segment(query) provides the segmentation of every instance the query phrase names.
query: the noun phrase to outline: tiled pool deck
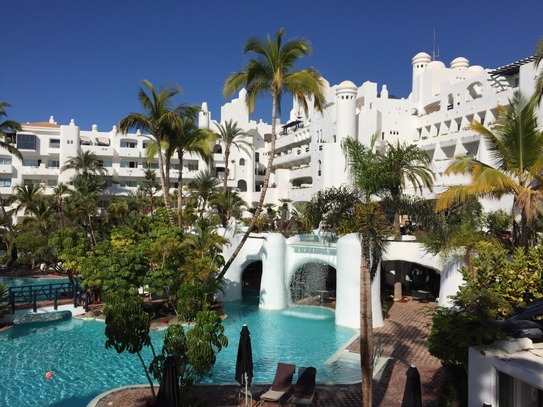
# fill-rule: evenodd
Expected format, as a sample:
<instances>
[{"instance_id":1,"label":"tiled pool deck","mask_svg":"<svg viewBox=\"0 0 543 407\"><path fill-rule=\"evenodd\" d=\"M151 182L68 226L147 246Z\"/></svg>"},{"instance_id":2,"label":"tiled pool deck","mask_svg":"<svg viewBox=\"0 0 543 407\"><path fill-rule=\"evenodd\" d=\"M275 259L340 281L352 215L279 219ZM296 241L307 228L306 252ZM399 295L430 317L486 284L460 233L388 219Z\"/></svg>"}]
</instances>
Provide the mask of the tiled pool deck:
<instances>
[{"instance_id":1,"label":"tiled pool deck","mask_svg":"<svg viewBox=\"0 0 543 407\"><path fill-rule=\"evenodd\" d=\"M443 381L443 374L439 360L429 354L427 348L427 339L431 326L429 312L435 307L435 303L422 303L411 301L394 303L387 316L384 327L375 330L375 336L381 345L382 356L391 358L373 381L373 407L401 407L407 368L412 364L417 366L421 377L423 400L424 407L438 407L438 397ZM361 405L361 384L348 384L318 385L313 406L344 406L348 407ZM114 390L94 400L88 407L149 407L152 396L149 386L134 387ZM203 385L194 387L196 397L207 401L207 406L220 407L244 405L238 403L239 385ZM256 404L259 395L270 385L253 385L252 390ZM359 352L359 341L354 341L347 349L352 352ZM259 403L261 407L266 403Z\"/></svg>"}]
</instances>

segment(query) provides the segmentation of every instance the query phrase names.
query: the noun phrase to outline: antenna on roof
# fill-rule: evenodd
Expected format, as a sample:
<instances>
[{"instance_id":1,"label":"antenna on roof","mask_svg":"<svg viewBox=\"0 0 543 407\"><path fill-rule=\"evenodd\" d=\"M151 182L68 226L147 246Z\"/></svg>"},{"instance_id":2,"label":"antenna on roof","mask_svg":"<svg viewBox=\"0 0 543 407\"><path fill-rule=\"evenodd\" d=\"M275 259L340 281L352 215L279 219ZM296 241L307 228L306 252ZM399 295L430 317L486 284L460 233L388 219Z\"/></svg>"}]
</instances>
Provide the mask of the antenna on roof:
<instances>
[{"instance_id":1,"label":"antenna on roof","mask_svg":"<svg viewBox=\"0 0 543 407\"><path fill-rule=\"evenodd\" d=\"M436 33L434 28L433 33L433 39L432 56L432 61L435 61L438 56L439 58L439 47L437 47L437 52L436 49Z\"/></svg>"}]
</instances>

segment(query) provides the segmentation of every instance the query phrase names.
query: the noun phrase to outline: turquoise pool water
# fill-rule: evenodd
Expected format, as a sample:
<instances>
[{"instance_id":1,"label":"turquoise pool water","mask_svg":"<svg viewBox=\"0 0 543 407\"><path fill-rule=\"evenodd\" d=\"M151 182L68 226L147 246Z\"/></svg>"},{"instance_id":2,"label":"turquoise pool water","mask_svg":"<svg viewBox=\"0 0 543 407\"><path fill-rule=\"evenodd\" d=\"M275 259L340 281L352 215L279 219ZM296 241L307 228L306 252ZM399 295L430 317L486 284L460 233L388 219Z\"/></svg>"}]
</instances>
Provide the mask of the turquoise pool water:
<instances>
[{"instance_id":1,"label":"turquoise pool water","mask_svg":"<svg viewBox=\"0 0 543 407\"><path fill-rule=\"evenodd\" d=\"M96 321L73 320L43 324L20 325L0 335L0 370L2 374L2 389L0 393L0 406L52 406L59 407L84 406L97 395L113 388L133 384L147 384L146 378L136 355L118 354L112 349L105 350L104 322ZM324 363L335 351L353 337L356 331L335 326L333 311L317 307L291 307L282 311L260 311L254 301L227 303L224 307L228 317L225 321L225 328L230 344L218 356L216 364L207 382L216 383L234 383L235 363L240 330L243 324L247 324L251 333L255 374L253 382L272 382L277 361L293 363L299 366L316 366L318 382L342 382L342 376L349 381L359 368ZM151 333L155 349L160 352L163 332L155 331ZM145 362L150 363L150 352L144 352ZM47 380L45 376L48 371L54 372L52 379Z\"/></svg>"},{"instance_id":2,"label":"turquoise pool water","mask_svg":"<svg viewBox=\"0 0 543 407\"><path fill-rule=\"evenodd\" d=\"M68 282L68 277L48 278L42 278L20 277L0 277L0 283L5 285L9 287L14 287L30 285L35 285L52 284L59 283Z\"/></svg>"}]
</instances>

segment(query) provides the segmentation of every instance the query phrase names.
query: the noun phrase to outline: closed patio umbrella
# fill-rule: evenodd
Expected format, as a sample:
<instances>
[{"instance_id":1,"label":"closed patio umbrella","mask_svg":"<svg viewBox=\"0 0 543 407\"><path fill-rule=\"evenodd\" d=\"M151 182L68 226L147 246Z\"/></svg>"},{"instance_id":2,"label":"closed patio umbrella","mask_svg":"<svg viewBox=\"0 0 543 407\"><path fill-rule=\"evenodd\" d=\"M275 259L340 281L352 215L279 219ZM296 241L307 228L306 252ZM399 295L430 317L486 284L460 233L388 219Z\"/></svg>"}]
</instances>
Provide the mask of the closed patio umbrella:
<instances>
[{"instance_id":1,"label":"closed patio umbrella","mask_svg":"<svg viewBox=\"0 0 543 407\"><path fill-rule=\"evenodd\" d=\"M179 384L179 379L177 366L177 362L173 356L167 356L164 365L164 370L158 393L156 401L156 407L177 407L180 405Z\"/></svg>"},{"instance_id":2,"label":"closed patio umbrella","mask_svg":"<svg viewBox=\"0 0 543 407\"><path fill-rule=\"evenodd\" d=\"M406 373L407 378L401 407L422 407L422 401L421 386L420 375L415 365L411 365Z\"/></svg>"},{"instance_id":3,"label":"closed patio umbrella","mask_svg":"<svg viewBox=\"0 0 543 407\"><path fill-rule=\"evenodd\" d=\"M253 374L253 370L252 351L250 333L247 326L244 324L240 333L240 338L236 362L236 368L235 377L236 381L240 383L240 385L245 386L245 405L247 405L248 399L248 388L252 382Z\"/></svg>"}]
</instances>

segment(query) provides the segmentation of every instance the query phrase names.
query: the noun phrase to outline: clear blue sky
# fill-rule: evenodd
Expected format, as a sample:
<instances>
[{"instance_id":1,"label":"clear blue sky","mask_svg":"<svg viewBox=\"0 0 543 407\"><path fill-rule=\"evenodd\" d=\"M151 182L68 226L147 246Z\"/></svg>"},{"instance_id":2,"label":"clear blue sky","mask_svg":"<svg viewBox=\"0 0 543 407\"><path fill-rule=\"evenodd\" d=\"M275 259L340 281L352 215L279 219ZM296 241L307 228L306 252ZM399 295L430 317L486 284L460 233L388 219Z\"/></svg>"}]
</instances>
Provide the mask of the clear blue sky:
<instances>
[{"instance_id":1,"label":"clear blue sky","mask_svg":"<svg viewBox=\"0 0 543 407\"><path fill-rule=\"evenodd\" d=\"M222 96L222 85L229 74L242 68L246 57L243 53L245 42L251 36L264 38L284 26L287 38L306 37L313 45L313 55L302 60L299 67L315 66L332 85L347 79L359 85L368 80L387 85L391 95L408 97L411 80L411 58L420 51L432 53L434 29L439 50L438 59L448 65L452 59L461 56L468 58L471 64L493 69L533 54L537 42L543 34L543 0L504 1L462 0L451 1L417 0L362 1L358 0L209 0L205 1L161 0L2 0L2 32L0 68L0 100L10 102L13 106L7 110L8 118L23 122L47 121L52 114L59 124L68 124L71 118L85 131L95 124L103 131L109 130L130 112L141 112L136 94L143 78L158 86L179 85L183 90L178 103L200 104L207 101L214 119L220 119L220 107L225 101ZM260 100L252 118L270 120L269 101ZM289 110L285 103L283 118Z\"/></svg>"}]
</instances>

